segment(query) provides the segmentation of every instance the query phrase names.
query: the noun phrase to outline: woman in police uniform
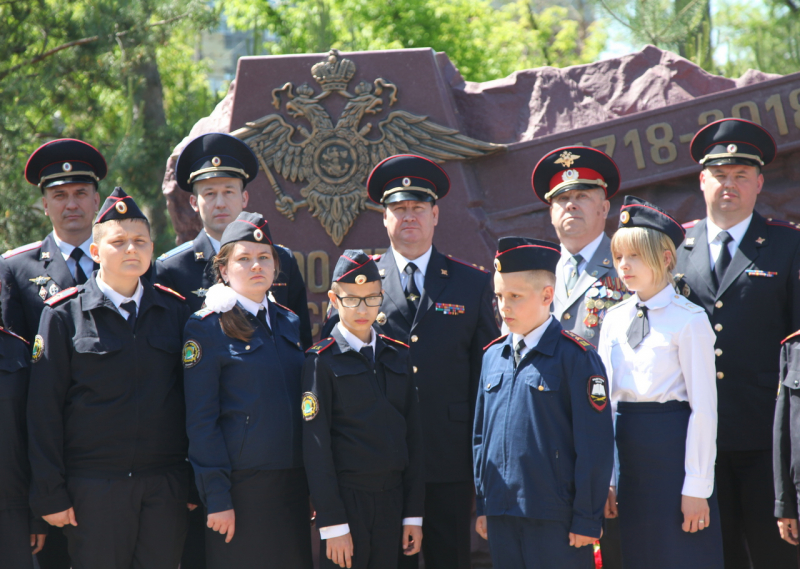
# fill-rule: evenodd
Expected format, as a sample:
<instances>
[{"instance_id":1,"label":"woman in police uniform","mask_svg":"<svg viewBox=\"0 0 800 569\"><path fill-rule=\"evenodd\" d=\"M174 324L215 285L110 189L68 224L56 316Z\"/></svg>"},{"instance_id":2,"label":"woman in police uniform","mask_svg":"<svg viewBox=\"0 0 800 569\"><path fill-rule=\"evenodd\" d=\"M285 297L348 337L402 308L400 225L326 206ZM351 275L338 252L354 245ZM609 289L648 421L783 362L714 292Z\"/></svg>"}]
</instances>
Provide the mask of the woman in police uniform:
<instances>
[{"instance_id":1,"label":"woman in police uniform","mask_svg":"<svg viewBox=\"0 0 800 569\"><path fill-rule=\"evenodd\" d=\"M722 569L723 565L719 512L714 491L714 464L716 452L717 406L714 353L715 336L704 310L676 293L670 271L675 267L676 251L685 234L679 223L652 204L627 195L620 212L620 228L610 242L615 268L633 296L608 311L600 336L598 351L609 375L610 395L615 421L615 436L619 466L609 494L606 517L613 517L616 509L615 485L619 491L619 511L623 566L627 568L670 569Z\"/></svg>"},{"instance_id":2,"label":"woman in police uniform","mask_svg":"<svg viewBox=\"0 0 800 569\"><path fill-rule=\"evenodd\" d=\"M207 296L207 307L192 315L185 329L184 359L190 460L195 472L197 485L208 514L206 545L208 569L275 567L312 568L309 522L309 493L303 468L300 383L304 355L299 338L299 320L294 313L268 300L267 293L279 268L267 223L259 214L244 212L225 229L214 265L219 282L214 293Z\"/></svg>"}]
</instances>

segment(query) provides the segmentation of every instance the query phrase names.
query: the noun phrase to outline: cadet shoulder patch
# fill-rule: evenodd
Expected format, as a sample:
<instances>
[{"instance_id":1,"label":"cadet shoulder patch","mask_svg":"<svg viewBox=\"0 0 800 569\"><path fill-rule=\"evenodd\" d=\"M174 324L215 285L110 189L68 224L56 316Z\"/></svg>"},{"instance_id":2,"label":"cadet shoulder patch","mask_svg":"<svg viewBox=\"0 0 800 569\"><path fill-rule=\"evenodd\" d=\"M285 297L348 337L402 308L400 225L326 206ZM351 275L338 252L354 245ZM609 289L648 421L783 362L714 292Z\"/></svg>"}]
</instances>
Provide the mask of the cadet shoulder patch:
<instances>
[{"instance_id":1,"label":"cadet shoulder patch","mask_svg":"<svg viewBox=\"0 0 800 569\"><path fill-rule=\"evenodd\" d=\"M319 409L319 404L318 399L314 393L310 392L304 392L302 399L301 408L303 419L306 421L311 421L318 415Z\"/></svg>"},{"instance_id":2,"label":"cadet shoulder patch","mask_svg":"<svg viewBox=\"0 0 800 569\"><path fill-rule=\"evenodd\" d=\"M189 340L185 342L182 353L183 365L186 369L194 367L199 362L202 357L202 350L198 342L194 340Z\"/></svg>"},{"instance_id":3,"label":"cadet shoulder patch","mask_svg":"<svg viewBox=\"0 0 800 569\"><path fill-rule=\"evenodd\" d=\"M32 360L34 363L39 361L43 357L44 353L44 345L43 336L36 334L34 344L32 350Z\"/></svg>"},{"instance_id":4,"label":"cadet shoulder patch","mask_svg":"<svg viewBox=\"0 0 800 569\"><path fill-rule=\"evenodd\" d=\"M273 300L271 300L275 305L293 314L296 314L293 310L276 302Z\"/></svg>"},{"instance_id":5,"label":"cadet shoulder patch","mask_svg":"<svg viewBox=\"0 0 800 569\"><path fill-rule=\"evenodd\" d=\"M400 341L394 339L382 334L379 334L380 337L385 340L391 343L397 344L406 348L410 348L410 346Z\"/></svg>"},{"instance_id":6,"label":"cadet shoulder patch","mask_svg":"<svg viewBox=\"0 0 800 569\"><path fill-rule=\"evenodd\" d=\"M495 344L504 340L507 338L508 334L506 334L499 337L492 341L483 348L484 352L485 351L490 347Z\"/></svg>"},{"instance_id":7,"label":"cadet shoulder patch","mask_svg":"<svg viewBox=\"0 0 800 569\"><path fill-rule=\"evenodd\" d=\"M52 307L53 306L62 300L74 295L78 292L78 287L70 287L63 290L59 293L45 301L44 304Z\"/></svg>"},{"instance_id":8,"label":"cadet shoulder patch","mask_svg":"<svg viewBox=\"0 0 800 569\"><path fill-rule=\"evenodd\" d=\"M1 256L6 259L22 253L28 251L33 250L41 247L43 241L38 241L33 243L27 244L7 251Z\"/></svg>"},{"instance_id":9,"label":"cadet shoulder patch","mask_svg":"<svg viewBox=\"0 0 800 569\"><path fill-rule=\"evenodd\" d=\"M158 289L164 292L169 293L178 298L185 301L185 297L180 294L172 289L163 285L156 283L153 286Z\"/></svg>"},{"instance_id":10,"label":"cadet shoulder patch","mask_svg":"<svg viewBox=\"0 0 800 569\"><path fill-rule=\"evenodd\" d=\"M460 264L481 272L489 274L487 273L490 272L484 269L486 268L480 267L476 264L470 263L466 261L456 258L451 255L447 255L447 258Z\"/></svg>"},{"instance_id":11,"label":"cadet shoulder patch","mask_svg":"<svg viewBox=\"0 0 800 569\"><path fill-rule=\"evenodd\" d=\"M206 308L202 308L191 315L190 318L200 320L204 319L212 314L216 314L213 310Z\"/></svg>"},{"instance_id":12,"label":"cadet shoulder patch","mask_svg":"<svg viewBox=\"0 0 800 569\"><path fill-rule=\"evenodd\" d=\"M581 347L585 351L590 349L594 349L593 345L582 337L569 330L562 330L562 334L573 341Z\"/></svg>"},{"instance_id":13,"label":"cadet shoulder patch","mask_svg":"<svg viewBox=\"0 0 800 569\"><path fill-rule=\"evenodd\" d=\"M304 352L308 354L318 354L328 348L335 343L335 338L329 337L321 340L311 347Z\"/></svg>"},{"instance_id":14,"label":"cadet shoulder patch","mask_svg":"<svg viewBox=\"0 0 800 569\"><path fill-rule=\"evenodd\" d=\"M697 219L686 223L682 224L682 228L687 229L691 229L701 220Z\"/></svg>"},{"instance_id":15,"label":"cadet shoulder patch","mask_svg":"<svg viewBox=\"0 0 800 569\"><path fill-rule=\"evenodd\" d=\"M16 338L22 341L26 344L30 343L22 337L9 330L5 329L4 327L0 326L0 333L4 333L11 336Z\"/></svg>"},{"instance_id":16,"label":"cadet shoulder patch","mask_svg":"<svg viewBox=\"0 0 800 569\"><path fill-rule=\"evenodd\" d=\"M591 407L597 412L601 412L606 408L608 401L607 385L606 378L599 375L594 375L589 377L587 388L587 393Z\"/></svg>"},{"instance_id":17,"label":"cadet shoulder patch","mask_svg":"<svg viewBox=\"0 0 800 569\"><path fill-rule=\"evenodd\" d=\"M793 338L800 336L800 330L799 330L795 332L786 337L781 343L782 345Z\"/></svg>"},{"instance_id":18,"label":"cadet shoulder patch","mask_svg":"<svg viewBox=\"0 0 800 569\"><path fill-rule=\"evenodd\" d=\"M184 243L173 249L161 255L157 259L157 261L162 261L190 248L193 246L193 240Z\"/></svg>"}]
</instances>

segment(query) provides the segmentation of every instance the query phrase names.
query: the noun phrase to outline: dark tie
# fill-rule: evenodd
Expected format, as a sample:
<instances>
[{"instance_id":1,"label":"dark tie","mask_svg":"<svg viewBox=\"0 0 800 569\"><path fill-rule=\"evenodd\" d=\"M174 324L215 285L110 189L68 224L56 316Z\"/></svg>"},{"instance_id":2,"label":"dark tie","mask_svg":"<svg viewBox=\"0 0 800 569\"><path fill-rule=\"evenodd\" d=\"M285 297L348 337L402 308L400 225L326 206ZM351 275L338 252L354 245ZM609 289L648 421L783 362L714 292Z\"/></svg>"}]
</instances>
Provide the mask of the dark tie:
<instances>
[{"instance_id":1,"label":"dark tie","mask_svg":"<svg viewBox=\"0 0 800 569\"><path fill-rule=\"evenodd\" d=\"M638 346L649 333L648 307L642 303L637 303L637 312L630 325L627 332L627 337L629 346L634 349Z\"/></svg>"},{"instance_id":2,"label":"dark tie","mask_svg":"<svg viewBox=\"0 0 800 569\"><path fill-rule=\"evenodd\" d=\"M514 349L514 354L515 368L518 366L522 357L522 352L526 346L524 339L521 339L516 345Z\"/></svg>"},{"instance_id":3,"label":"dark tie","mask_svg":"<svg viewBox=\"0 0 800 569\"><path fill-rule=\"evenodd\" d=\"M568 262L569 272L566 284L567 295L570 296L573 289L577 283L579 276L578 268L583 259L581 255L579 254L570 257Z\"/></svg>"},{"instance_id":4,"label":"dark tie","mask_svg":"<svg viewBox=\"0 0 800 569\"><path fill-rule=\"evenodd\" d=\"M403 271L407 274L407 281L405 291L407 301L412 314L416 314L418 308L421 295L417 287L415 280L415 274L418 269L414 263L408 263Z\"/></svg>"},{"instance_id":5,"label":"dark tie","mask_svg":"<svg viewBox=\"0 0 800 569\"><path fill-rule=\"evenodd\" d=\"M732 259L728 245L733 239L727 231L723 231L719 233L718 238L722 245L718 257L715 262L714 273L717 289L721 285L726 271Z\"/></svg>"},{"instance_id":6,"label":"dark tie","mask_svg":"<svg viewBox=\"0 0 800 569\"><path fill-rule=\"evenodd\" d=\"M371 345L366 345L361 348L359 352L372 364L374 361L374 351Z\"/></svg>"},{"instance_id":7,"label":"dark tie","mask_svg":"<svg viewBox=\"0 0 800 569\"><path fill-rule=\"evenodd\" d=\"M87 277L80 264L80 260L84 255L84 253L80 247L75 247L70 254L70 257L74 260L76 265L75 274L75 280L77 285L85 284L87 280Z\"/></svg>"},{"instance_id":8,"label":"dark tie","mask_svg":"<svg viewBox=\"0 0 800 569\"><path fill-rule=\"evenodd\" d=\"M258 321L262 324L266 331L268 336L271 336L271 331L270 327L267 322L266 315L267 313L266 308L263 307L258 310L257 317Z\"/></svg>"},{"instance_id":9,"label":"dark tie","mask_svg":"<svg viewBox=\"0 0 800 569\"><path fill-rule=\"evenodd\" d=\"M131 330L134 330L136 321L137 313L137 309L135 301L127 301L129 302L121 303L120 307L128 312L127 321L130 326Z\"/></svg>"}]
</instances>

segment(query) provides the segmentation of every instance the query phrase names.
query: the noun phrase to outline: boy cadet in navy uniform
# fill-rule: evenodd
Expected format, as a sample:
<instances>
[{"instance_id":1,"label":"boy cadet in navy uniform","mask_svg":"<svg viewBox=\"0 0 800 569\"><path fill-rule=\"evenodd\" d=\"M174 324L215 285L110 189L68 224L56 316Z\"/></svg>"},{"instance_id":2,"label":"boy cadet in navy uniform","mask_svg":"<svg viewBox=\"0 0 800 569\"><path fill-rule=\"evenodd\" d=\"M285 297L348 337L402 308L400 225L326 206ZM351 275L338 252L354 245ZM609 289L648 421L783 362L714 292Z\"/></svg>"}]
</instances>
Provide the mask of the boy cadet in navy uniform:
<instances>
[{"instance_id":1,"label":"boy cadet in navy uniform","mask_svg":"<svg viewBox=\"0 0 800 569\"><path fill-rule=\"evenodd\" d=\"M373 169L367 183L368 196L375 203L386 207L383 220L392 246L376 261L384 287L384 299L376 321L381 332L409 344L414 380L418 389L425 447L425 474L426 480L423 554L427 569L469 569L471 519L474 490L472 478L471 426L484 346L499 335L492 306L491 277L486 271L443 254L432 245L440 211L436 202L448 193L451 184L445 172L432 161L415 155L399 155L385 159ZM419 556L400 555L399 566L404 569L416 567ZM323 337L327 336L339 317L333 313L323 330Z\"/></svg>"},{"instance_id":2,"label":"boy cadet in navy uniform","mask_svg":"<svg viewBox=\"0 0 800 569\"><path fill-rule=\"evenodd\" d=\"M41 188L44 212L50 219L53 229L43 240L28 244L7 252L3 256L7 262L0 264L0 298L6 327L30 341L37 332L44 301L58 294L64 289L83 283L96 267L89 250L92 239L92 223L100 203L98 184L107 174L107 165L101 153L86 142L72 139L59 139L45 143L31 154L25 168L25 177L28 182ZM70 569L66 540L61 529L53 529L49 533L45 548L37 556L42 569Z\"/></svg>"},{"instance_id":3,"label":"boy cadet in navy uniform","mask_svg":"<svg viewBox=\"0 0 800 569\"><path fill-rule=\"evenodd\" d=\"M130 196L117 187L106 200L95 220L91 255L101 268L90 275L85 285L69 288L47 301L33 348L33 362L28 402L29 453L32 471L31 506L35 514L54 526L65 527L73 567L83 569L174 569L179 563L185 533L189 484L181 358L181 333L190 313L178 293L149 283L143 276L149 268L153 248L148 221Z\"/></svg>"},{"instance_id":4,"label":"boy cadet in navy uniform","mask_svg":"<svg viewBox=\"0 0 800 569\"><path fill-rule=\"evenodd\" d=\"M605 369L593 347L584 339L564 329L550 313L556 269L560 254L557 244L521 237L500 238L495 264L495 293L501 315L512 334L496 339L485 351L475 417L473 441L478 514L477 532L488 540L495 569L589 569L594 567L592 543L601 536L604 506L613 464L613 433Z\"/></svg>"},{"instance_id":5,"label":"boy cadet in navy uniform","mask_svg":"<svg viewBox=\"0 0 800 569\"><path fill-rule=\"evenodd\" d=\"M244 189L258 174L258 161L249 146L237 138L224 133L209 133L197 137L186 146L179 156L176 167L176 179L180 189L191 193L190 204L203 221L203 228L194 240L185 243L160 256L155 263L156 276L153 281L172 288L184 296L192 311L200 310L207 290L215 283L212 265L213 257L218 253L221 236L225 229L246 207L249 200L248 192ZM288 248L276 244L281 270L270 291L275 301L291 309L300 319L301 341L306 349L311 345L312 339L305 285L296 260Z\"/></svg>"},{"instance_id":6,"label":"boy cadet in navy uniform","mask_svg":"<svg viewBox=\"0 0 800 569\"><path fill-rule=\"evenodd\" d=\"M419 407L406 345L376 333L372 327L381 305L382 283L377 264L361 250L345 250L335 268L329 298L337 307L340 319L330 335L311 348L303 370L304 458L321 537L320 566L389 569L397 566L399 543L407 556L418 553L421 547L425 483Z\"/></svg>"},{"instance_id":7,"label":"boy cadet in navy uniform","mask_svg":"<svg viewBox=\"0 0 800 569\"><path fill-rule=\"evenodd\" d=\"M0 558L4 569L33 569L33 555L42 549L49 527L43 520L34 518L29 508L30 470L27 452L27 429L25 425L25 411L27 395L30 355L27 341L4 328L2 314L0 310Z\"/></svg>"},{"instance_id":8,"label":"boy cadet in navy uniform","mask_svg":"<svg viewBox=\"0 0 800 569\"><path fill-rule=\"evenodd\" d=\"M777 147L769 133L757 124L741 119L723 119L700 129L691 144L691 156L703 166L699 182L706 202L707 218L688 225L686 238L677 251L676 282L678 291L706 310L717 337L715 346L718 390L718 448L715 477L718 495L726 568L771 569L797 566L797 551L782 541L775 525L772 461L772 430L779 376L780 342L800 326L800 231L789 223L765 219L753 209L764 180L760 170L774 159Z\"/></svg>"}]
</instances>

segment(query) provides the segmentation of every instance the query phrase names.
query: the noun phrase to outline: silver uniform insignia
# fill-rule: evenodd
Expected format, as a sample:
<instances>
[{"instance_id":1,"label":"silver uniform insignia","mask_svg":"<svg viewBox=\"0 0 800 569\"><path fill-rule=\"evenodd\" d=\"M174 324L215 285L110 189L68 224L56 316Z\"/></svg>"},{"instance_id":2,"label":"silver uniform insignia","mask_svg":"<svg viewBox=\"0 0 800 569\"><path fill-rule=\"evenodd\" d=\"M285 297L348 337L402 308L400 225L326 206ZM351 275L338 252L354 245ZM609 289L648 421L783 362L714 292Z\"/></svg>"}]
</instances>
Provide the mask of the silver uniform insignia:
<instances>
[{"instance_id":1,"label":"silver uniform insignia","mask_svg":"<svg viewBox=\"0 0 800 569\"><path fill-rule=\"evenodd\" d=\"M45 283L51 279L51 277L45 276L38 276L34 278L28 280L38 286L44 285Z\"/></svg>"},{"instance_id":2,"label":"silver uniform insignia","mask_svg":"<svg viewBox=\"0 0 800 569\"><path fill-rule=\"evenodd\" d=\"M204 288L199 288L199 289L192 291L191 292L197 296L202 298L206 296L208 289Z\"/></svg>"}]
</instances>

